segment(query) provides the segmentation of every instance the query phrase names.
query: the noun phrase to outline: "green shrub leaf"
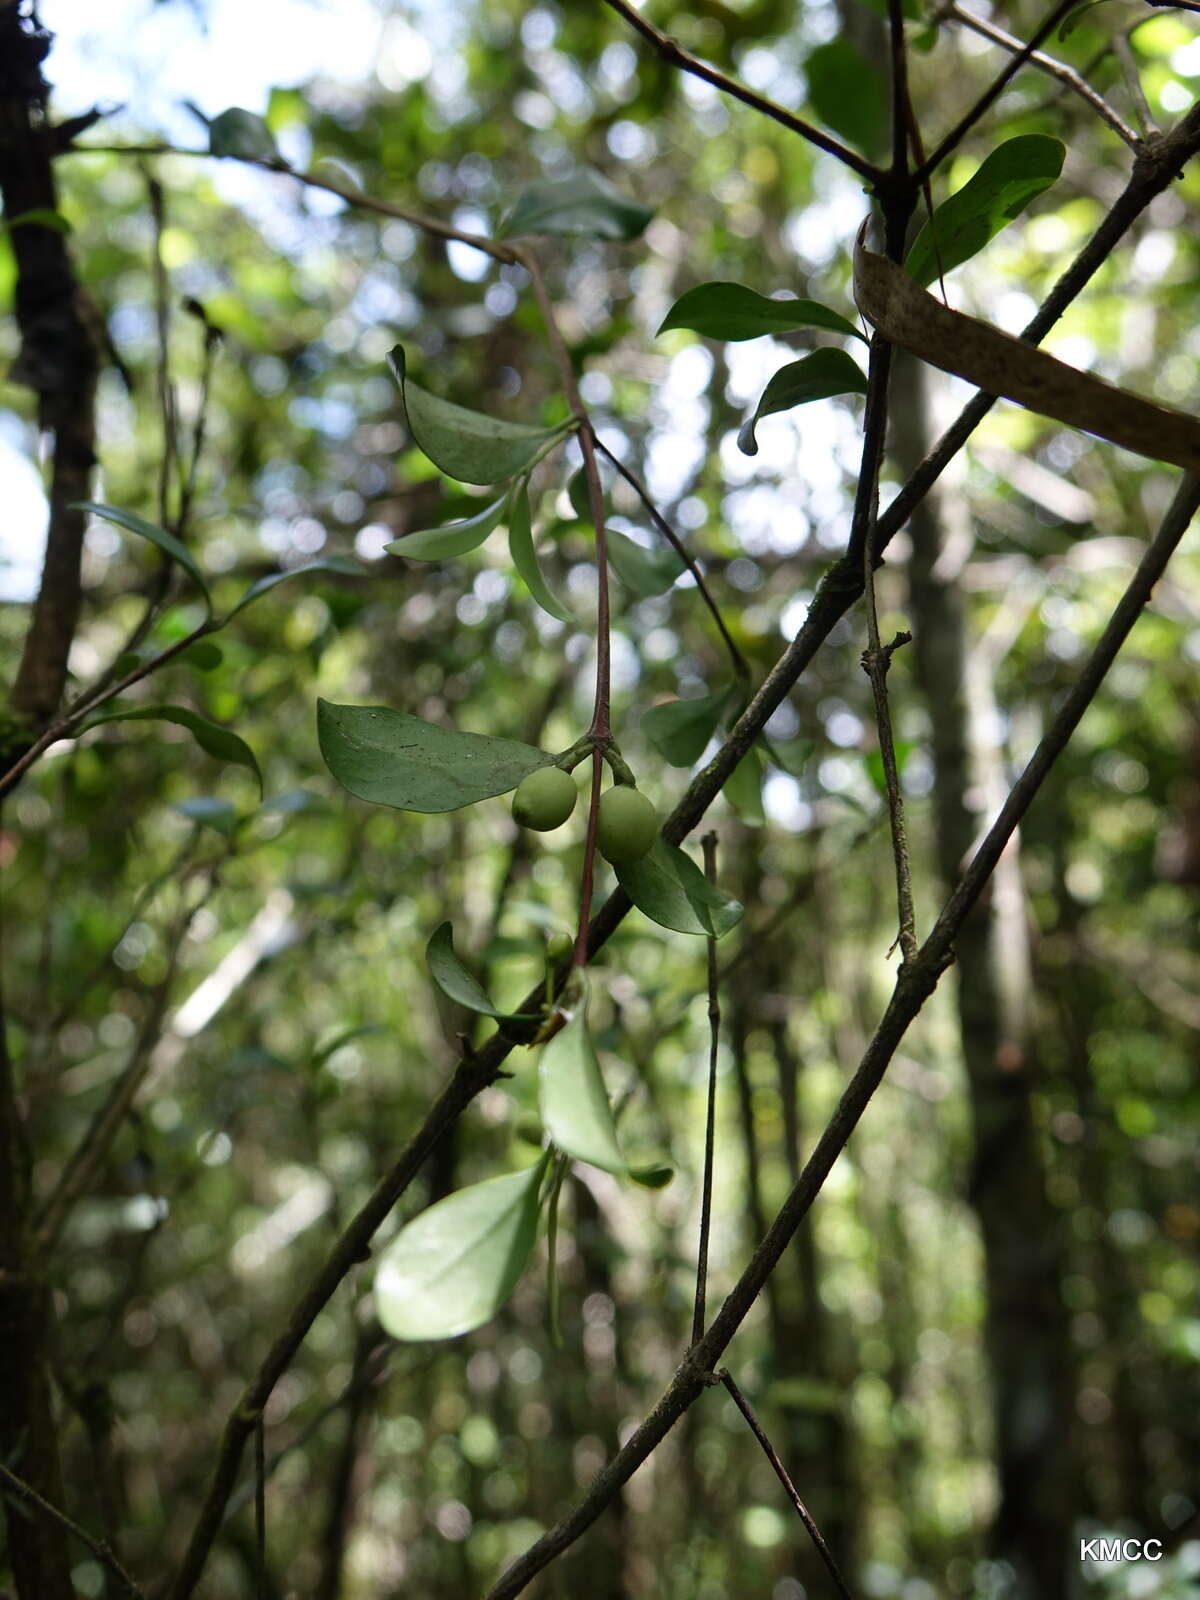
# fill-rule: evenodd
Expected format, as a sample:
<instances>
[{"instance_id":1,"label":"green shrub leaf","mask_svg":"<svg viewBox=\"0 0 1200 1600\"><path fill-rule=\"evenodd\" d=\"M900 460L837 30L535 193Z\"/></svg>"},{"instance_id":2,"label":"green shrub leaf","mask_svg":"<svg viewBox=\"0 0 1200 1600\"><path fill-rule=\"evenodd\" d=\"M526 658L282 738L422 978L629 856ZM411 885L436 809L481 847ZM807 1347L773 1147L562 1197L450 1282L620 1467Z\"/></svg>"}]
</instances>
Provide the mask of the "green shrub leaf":
<instances>
[{"instance_id":1,"label":"green shrub leaf","mask_svg":"<svg viewBox=\"0 0 1200 1600\"><path fill-rule=\"evenodd\" d=\"M668 843L660 835L647 855L636 862L617 869L618 881L635 905L660 926L691 934L720 937L741 919L743 908L740 902L710 884L701 870L683 851Z\"/></svg>"},{"instance_id":2,"label":"green shrub leaf","mask_svg":"<svg viewBox=\"0 0 1200 1600\"><path fill-rule=\"evenodd\" d=\"M514 493L508 526L509 549L515 570L537 604L551 616L563 622L573 623L576 619L549 587L542 573L534 545L527 484L522 482Z\"/></svg>"},{"instance_id":3,"label":"green shrub leaf","mask_svg":"<svg viewBox=\"0 0 1200 1600\"><path fill-rule=\"evenodd\" d=\"M813 50L805 62L809 103L817 118L829 128L869 156L879 155L886 149L889 131L888 98L884 77L845 37L839 36Z\"/></svg>"},{"instance_id":4,"label":"green shrub leaf","mask_svg":"<svg viewBox=\"0 0 1200 1600\"><path fill-rule=\"evenodd\" d=\"M397 344L387 359L400 387L407 421L415 443L438 468L460 482L481 486L505 482L527 468L548 443L567 431L566 427L546 428L495 419L434 396L407 378L405 351Z\"/></svg>"},{"instance_id":5,"label":"green shrub leaf","mask_svg":"<svg viewBox=\"0 0 1200 1600\"><path fill-rule=\"evenodd\" d=\"M1028 134L1009 139L990 154L967 183L935 209L931 225L928 221L918 234L904 263L906 271L923 287L972 257L1060 176L1066 149L1060 140L1039 134Z\"/></svg>"},{"instance_id":6,"label":"green shrub leaf","mask_svg":"<svg viewBox=\"0 0 1200 1600\"><path fill-rule=\"evenodd\" d=\"M513 790L528 773L553 763L551 755L517 741L451 730L391 708L338 705L322 700L318 701L318 736L322 756L333 775L350 793L370 802L423 813L450 811Z\"/></svg>"},{"instance_id":7,"label":"green shrub leaf","mask_svg":"<svg viewBox=\"0 0 1200 1600\"><path fill-rule=\"evenodd\" d=\"M641 720L641 727L646 737L669 764L680 767L689 767L700 757L718 727L732 691L727 687L712 694L685 700L677 700L654 706L645 712Z\"/></svg>"},{"instance_id":8,"label":"green shrub leaf","mask_svg":"<svg viewBox=\"0 0 1200 1600\"><path fill-rule=\"evenodd\" d=\"M169 704L157 704L114 710L92 718L80 730L81 734L103 725L120 721L167 721L183 727L191 733L202 750L220 761L245 767L254 774L261 796L263 791L262 776L253 752L250 747L241 737L188 708Z\"/></svg>"},{"instance_id":9,"label":"green shrub leaf","mask_svg":"<svg viewBox=\"0 0 1200 1600\"><path fill-rule=\"evenodd\" d=\"M624 1177L629 1171L619 1143L611 1107L587 1025L586 1010L582 1003L563 1028L542 1049L539 1067L539 1111L546 1131L556 1147L574 1158Z\"/></svg>"},{"instance_id":10,"label":"green shrub leaf","mask_svg":"<svg viewBox=\"0 0 1200 1600\"><path fill-rule=\"evenodd\" d=\"M658 329L659 334L672 329L683 328L717 340L735 342L812 327L864 340L863 334L846 318L814 301L803 299L776 300L765 297L742 285L730 282L710 282L688 291L676 301Z\"/></svg>"},{"instance_id":11,"label":"green shrub leaf","mask_svg":"<svg viewBox=\"0 0 1200 1600\"><path fill-rule=\"evenodd\" d=\"M256 600L282 583L315 573L326 572L355 577L365 576L367 572L365 565L353 557L333 555L298 567L263 577L249 587L226 617L221 625L225 625Z\"/></svg>"},{"instance_id":12,"label":"green shrub leaf","mask_svg":"<svg viewBox=\"0 0 1200 1600\"><path fill-rule=\"evenodd\" d=\"M137 515L108 505L92 502L75 502L71 508L83 511L111 523L152 543L183 568L203 592L210 617L212 613L211 599L204 576L193 554L175 535Z\"/></svg>"},{"instance_id":13,"label":"green shrub leaf","mask_svg":"<svg viewBox=\"0 0 1200 1600\"><path fill-rule=\"evenodd\" d=\"M685 569L684 564L672 549L648 549L614 529L607 529L606 534L606 545L609 562L621 581L639 598L651 598L671 588Z\"/></svg>"},{"instance_id":14,"label":"green shrub leaf","mask_svg":"<svg viewBox=\"0 0 1200 1600\"><path fill-rule=\"evenodd\" d=\"M753 456L758 452L756 429L761 418L813 401L847 393L866 393L867 381L860 368L846 352L837 349L823 348L777 371L767 385L752 416L738 433L738 446L745 454Z\"/></svg>"},{"instance_id":15,"label":"green shrub leaf","mask_svg":"<svg viewBox=\"0 0 1200 1600\"><path fill-rule=\"evenodd\" d=\"M426 960L431 975L438 986L449 998L470 1011L502 1020L536 1020L528 1015L503 1012L496 1008L487 993L459 959L454 949L452 924L447 919L437 927L427 943Z\"/></svg>"},{"instance_id":16,"label":"green shrub leaf","mask_svg":"<svg viewBox=\"0 0 1200 1600\"><path fill-rule=\"evenodd\" d=\"M382 1253L374 1284L375 1308L381 1324L392 1337L408 1341L451 1338L468 1332L488 1322L509 1298L532 1252L536 1234L541 1183L548 1155L528 1170L471 1185L434 1204L406 1225Z\"/></svg>"},{"instance_id":17,"label":"green shrub leaf","mask_svg":"<svg viewBox=\"0 0 1200 1600\"><path fill-rule=\"evenodd\" d=\"M413 533L388 543L385 548L389 553L415 560L436 561L450 559L466 554L480 546L505 517L511 497L506 493L470 518L449 524L441 528Z\"/></svg>"},{"instance_id":18,"label":"green shrub leaf","mask_svg":"<svg viewBox=\"0 0 1200 1600\"><path fill-rule=\"evenodd\" d=\"M652 210L626 197L601 174L591 168L584 168L566 179L535 182L522 193L501 227L502 238L534 233L583 236L625 242L639 237L654 216Z\"/></svg>"}]
</instances>

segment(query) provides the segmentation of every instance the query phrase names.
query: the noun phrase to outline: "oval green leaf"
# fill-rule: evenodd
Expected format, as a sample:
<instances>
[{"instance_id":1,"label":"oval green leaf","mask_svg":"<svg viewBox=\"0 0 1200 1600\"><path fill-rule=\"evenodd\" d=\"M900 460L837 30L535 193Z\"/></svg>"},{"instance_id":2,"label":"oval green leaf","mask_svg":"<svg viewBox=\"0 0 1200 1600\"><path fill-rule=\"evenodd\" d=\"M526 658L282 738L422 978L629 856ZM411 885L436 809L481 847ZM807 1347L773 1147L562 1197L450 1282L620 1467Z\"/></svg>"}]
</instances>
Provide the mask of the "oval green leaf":
<instances>
[{"instance_id":1,"label":"oval green leaf","mask_svg":"<svg viewBox=\"0 0 1200 1600\"><path fill-rule=\"evenodd\" d=\"M382 1254L374 1283L375 1308L381 1324L390 1336L407 1341L451 1338L469 1332L490 1320L508 1299L528 1261L535 1242L541 1181L549 1157L545 1157L532 1168L472 1185L434 1204L403 1228Z\"/></svg>"},{"instance_id":2,"label":"oval green leaf","mask_svg":"<svg viewBox=\"0 0 1200 1600\"><path fill-rule=\"evenodd\" d=\"M491 418L432 395L407 378L405 351L397 344L387 358L400 387L406 416L414 442L438 468L460 482L481 486L504 482L526 469L549 442L567 431L567 427L545 428Z\"/></svg>"},{"instance_id":3,"label":"oval green leaf","mask_svg":"<svg viewBox=\"0 0 1200 1600\"><path fill-rule=\"evenodd\" d=\"M848 393L866 394L868 380L847 352L830 348L823 348L777 371L767 385L752 416L738 433L738 445L743 453L752 456L758 452L756 429L761 418L814 401Z\"/></svg>"},{"instance_id":4,"label":"oval green leaf","mask_svg":"<svg viewBox=\"0 0 1200 1600\"><path fill-rule=\"evenodd\" d=\"M680 767L689 767L700 757L719 725L732 690L727 687L712 694L691 699L673 701L651 707L641 718L641 728L647 738L669 764Z\"/></svg>"},{"instance_id":5,"label":"oval green leaf","mask_svg":"<svg viewBox=\"0 0 1200 1600\"><path fill-rule=\"evenodd\" d=\"M468 1010L500 1020L537 1020L533 1015L503 1012L496 1008L484 989L462 963L454 950L452 925L447 919L437 927L427 943L426 960L430 973L440 989L451 999Z\"/></svg>"},{"instance_id":6,"label":"oval green leaf","mask_svg":"<svg viewBox=\"0 0 1200 1600\"><path fill-rule=\"evenodd\" d=\"M247 743L237 735L188 708L166 703L126 709L117 709L90 719L80 731L80 735L105 724L121 721L168 721L187 729L206 753L223 762L242 766L253 772L261 796L263 791L262 776L253 752Z\"/></svg>"},{"instance_id":7,"label":"oval green leaf","mask_svg":"<svg viewBox=\"0 0 1200 1600\"><path fill-rule=\"evenodd\" d=\"M222 622L222 627L260 597L284 582L314 573L327 572L348 576L360 577L366 575L368 569L354 557L333 555L290 570L267 575L250 586Z\"/></svg>"},{"instance_id":8,"label":"oval green leaf","mask_svg":"<svg viewBox=\"0 0 1200 1600\"><path fill-rule=\"evenodd\" d=\"M537 604L552 617L566 623L573 623L576 619L549 587L542 573L533 540L531 516L526 482L522 482L514 493L508 528L509 549L515 570Z\"/></svg>"},{"instance_id":9,"label":"oval green leaf","mask_svg":"<svg viewBox=\"0 0 1200 1600\"><path fill-rule=\"evenodd\" d=\"M649 598L669 590L685 570L684 564L672 549L648 549L614 529L607 529L606 534L607 555L611 566L623 583L639 598Z\"/></svg>"},{"instance_id":10,"label":"oval green leaf","mask_svg":"<svg viewBox=\"0 0 1200 1600\"><path fill-rule=\"evenodd\" d=\"M610 1104L587 1025L586 1010L582 1004L566 1024L542 1049L539 1067L539 1110L545 1130L557 1148L578 1160L624 1177L629 1169L621 1150Z\"/></svg>"},{"instance_id":11,"label":"oval green leaf","mask_svg":"<svg viewBox=\"0 0 1200 1600\"><path fill-rule=\"evenodd\" d=\"M534 183L522 193L501 228L501 238L534 233L583 236L613 241L627 242L640 236L654 216L652 210L626 197L601 174L591 168L584 168L567 178Z\"/></svg>"},{"instance_id":12,"label":"oval green leaf","mask_svg":"<svg viewBox=\"0 0 1200 1600\"><path fill-rule=\"evenodd\" d=\"M450 730L388 707L345 706L318 700L318 736L322 756L333 775L350 793L370 802L423 813L447 812L513 790L528 773L553 763L553 756L517 741Z\"/></svg>"},{"instance_id":13,"label":"oval green leaf","mask_svg":"<svg viewBox=\"0 0 1200 1600\"><path fill-rule=\"evenodd\" d=\"M888 97L884 78L872 63L843 35L813 49L805 63L809 103L817 118L833 131L871 157L886 150L889 128Z\"/></svg>"},{"instance_id":14,"label":"oval green leaf","mask_svg":"<svg viewBox=\"0 0 1200 1600\"><path fill-rule=\"evenodd\" d=\"M813 301L805 299L776 300L765 297L740 284L720 281L705 284L688 291L677 300L658 329L659 334L672 329L683 328L717 340L735 342L812 327L866 341L861 331L843 316Z\"/></svg>"},{"instance_id":15,"label":"oval green leaf","mask_svg":"<svg viewBox=\"0 0 1200 1600\"><path fill-rule=\"evenodd\" d=\"M279 160L279 150L265 121L257 115L242 108L232 107L208 120L209 148L212 156L254 160Z\"/></svg>"},{"instance_id":16,"label":"oval green leaf","mask_svg":"<svg viewBox=\"0 0 1200 1600\"><path fill-rule=\"evenodd\" d=\"M637 862L617 869L617 878L633 903L653 921L664 927L689 934L720 937L741 919L743 908L740 902L710 884L701 870L684 852L666 841L660 836L648 854Z\"/></svg>"},{"instance_id":17,"label":"oval green leaf","mask_svg":"<svg viewBox=\"0 0 1200 1600\"><path fill-rule=\"evenodd\" d=\"M993 151L964 186L937 207L917 236L903 265L919 285L926 286L979 252L1038 195L1051 186L1060 175L1066 151L1061 141L1045 135L1031 134L1014 137Z\"/></svg>"},{"instance_id":18,"label":"oval green leaf","mask_svg":"<svg viewBox=\"0 0 1200 1600\"><path fill-rule=\"evenodd\" d=\"M190 551L175 535L137 515L105 504L90 502L74 502L70 509L83 511L111 523L152 543L184 569L197 584L204 595L209 614L212 615L211 601L204 576L195 558Z\"/></svg>"},{"instance_id":19,"label":"oval green leaf","mask_svg":"<svg viewBox=\"0 0 1200 1600\"><path fill-rule=\"evenodd\" d=\"M436 561L454 558L466 554L480 546L504 518L508 508L510 496L505 494L472 517L437 529L412 533L389 543L384 547L389 553L415 560Z\"/></svg>"}]
</instances>

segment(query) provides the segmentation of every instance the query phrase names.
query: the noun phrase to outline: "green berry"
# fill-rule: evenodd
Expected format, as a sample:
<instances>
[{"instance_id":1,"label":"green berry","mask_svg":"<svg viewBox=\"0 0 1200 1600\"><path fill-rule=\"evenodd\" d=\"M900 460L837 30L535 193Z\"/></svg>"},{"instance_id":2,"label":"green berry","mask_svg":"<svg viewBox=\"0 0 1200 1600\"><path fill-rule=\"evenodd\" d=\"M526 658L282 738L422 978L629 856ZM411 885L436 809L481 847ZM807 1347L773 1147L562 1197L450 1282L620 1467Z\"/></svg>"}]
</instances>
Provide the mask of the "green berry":
<instances>
[{"instance_id":1,"label":"green berry","mask_svg":"<svg viewBox=\"0 0 1200 1600\"><path fill-rule=\"evenodd\" d=\"M653 804L633 786L621 784L607 790L600 798L597 820L597 843L602 854L611 864L619 866L632 864L646 855L654 843L658 830L658 818Z\"/></svg>"},{"instance_id":2,"label":"green berry","mask_svg":"<svg viewBox=\"0 0 1200 1600\"><path fill-rule=\"evenodd\" d=\"M556 967L568 958L572 953L574 946L574 941L571 936L565 933L559 933L550 937L547 942L546 951L547 964L552 967Z\"/></svg>"},{"instance_id":3,"label":"green berry","mask_svg":"<svg viewBox=\"0 0 1200 1600\"><path fill-rule=\"evenodd\" d=\"M530 773L518 786L512 802L512 815L519 825L539 831L548 831L557 828L569 818L576 804L577 794L575 783L569 774L560 767L549 766Z\"/></svg>"}]
</instances>

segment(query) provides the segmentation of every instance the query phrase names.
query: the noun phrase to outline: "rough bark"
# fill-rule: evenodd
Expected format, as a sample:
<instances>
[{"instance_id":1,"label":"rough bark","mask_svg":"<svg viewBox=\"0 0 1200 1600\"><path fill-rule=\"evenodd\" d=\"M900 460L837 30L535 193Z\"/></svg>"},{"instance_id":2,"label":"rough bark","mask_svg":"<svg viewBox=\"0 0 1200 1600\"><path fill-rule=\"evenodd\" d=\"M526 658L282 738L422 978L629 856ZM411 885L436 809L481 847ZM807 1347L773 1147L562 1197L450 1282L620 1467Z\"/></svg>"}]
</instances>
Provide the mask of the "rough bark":
<instances>
[{"instance_id":1,"label":"rough bark","mask_svg":"<svg viewBox=\"0 0 1200 1600\"><path fill-rule=\"evenodd\" d=\"M14 0L0 0L0 190L17 268L15 304L21 348L11 378L37 392L39 425L53 437L49 532L40 592L32 616L11 698L17 726L4 741L0 764L13 759L57 709L66 679L67 657L79 615L83 519L69 504L88 497L94 454L95 347L85 322L64 237L56 228L20 218L57 209L46 108L47 86L40 71L52 37L21 16ZM0 1018L0 1457L50 1504L63 1506L62 1482L48 1371L50 1296L30 1239L30 1191L23 1104L14 1075ZM70 1555L60 1527L7 1501L8 1558L19 1600L71 1600Z\"/></svg>"},{"instance_id":2,"label":"rough bark","mask_svg":"<svg viewBox=\"0 0 1200 1600\"><path fill-rule=\"evenodd\" d=\"M52 159L55 141L45 113L48 88L40 69L53 37L20 16L14 0L0 0L0 190L16 263L15 311L21 348L9 378L36 392L39 426L53 437L49 525L43 572L12 695L12 709L32 727L51 719L61 698L81 603L81 564L85 516L71 505L88 498L95 457L95 391L98 363L91 307L77 284L64 233L54 227L19 218L58 211Z\"/></svg>"},{"instance_id":3,"label":"rough bark","mask_svg":"<svg viewBox=\"0 0 1200 1600\"><path fill-rule=\"evenodd\" d=\"M972 1113L974 1148L968 1193L983 1239L986 1279L985 1340L991 1376L999 1497L992 1534L994 1553L1014 1567L1018 1592L1028 1600L1056 1600L1065 1592L1073 1473L1068 1331L1060 1290L1062 1248L1059 1219L1048 1198L1032 1109L1039 1064L1018 1012L1024 933L1016 856L1011 847L996 880L964 924L956 941L958 1017ZM958 579L971 537L964 501L936 491L913 513L909 589L916 673L929 713L934 774L933 803L939 873L948 890L956 881L985 817L998 768L986 683L969 669L966 605ZM907 475L931 444L925 371L907 357L897 363L893 445L896 462Z\"/></svg>"}]
</instances>

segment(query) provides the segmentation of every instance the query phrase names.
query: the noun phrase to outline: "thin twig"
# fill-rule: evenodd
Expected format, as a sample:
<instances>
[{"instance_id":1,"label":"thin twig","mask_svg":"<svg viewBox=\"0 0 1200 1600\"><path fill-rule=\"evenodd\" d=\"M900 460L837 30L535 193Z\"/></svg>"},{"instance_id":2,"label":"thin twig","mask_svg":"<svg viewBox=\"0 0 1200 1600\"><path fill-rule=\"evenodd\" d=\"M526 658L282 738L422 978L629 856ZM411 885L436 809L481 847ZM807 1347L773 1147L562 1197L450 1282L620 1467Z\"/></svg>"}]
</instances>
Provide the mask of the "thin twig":
<instances>
[{"instance_id":1,"label":"thin twig","mask_svg":"<svg viewBox=\"0 0 1200 1600\"><path fill-rule=\"evenodd\" d=\"M744 1394L727 1368L722 1368L717 1374L750 1427L791 1502L827 1569L839 1594L846 1600L854 1599L817 1524L801 1498L784 1466Z\"/></svg>"},{"instance_id":2,"label":"thin twig","mask_svg":"<svg viewBox=\"0 0 1200 1600\"><path fill-rule=\"evenodd\" d=\"M179 450L176 396L170 369L170 323L169 284L162 247L166 223L164 192L160 181L148 169L145 173L153 228L152 271L156 333L156 383L162 433L162 448L159 466L158 491L158 513L160 526L169 529L172 525L170 490ZM169 580L170 563L164 553L162 559L164 574Z\"/></svg>"},{"instance_id":3,"label":"thin twig","mask_svg":"<svg viewBox=\"0 0 1200 1600\"><path fill-rule=\"evenodd\" d=\"M1077 6L1079 0L1060 0L1035 31L1030 40L1019 48L989 87L951 130L917 171L916 177L919 182L931 175L946 157L955 150L969 131L986 113L1036 49L1066 15Z\"/></svg>"},{"instance_id":4,"label":"thin twig","mask_svg":"<svg viewBox=\"0 0 1200 1600\"><path fill-rule=\"evenodd\" d=\"M881 170L836 139L777 104L698 59L653 25L626 0L603 0L607 5L633 27L656 51L666 63L702 80L779 124L835 158L870 182L877 180Z\"/></svg>"},{"instance_id":5,"label":"thin twig","mask_svg":"<svg viewBox=\"0 0 1200 1600\"><path fill-rule=\"evenodd\" d=\"M20 757L0 777L0 797L14 788L27 770L54 744L72 735L84 719L134 685L158 670L217 627L213 620L209 619L166 648L151 660L138 665L120 679L72 706L66 715L50 724Z\"/></svg>"},{"instance_id":6,"label":"thin twig","mask_svg":"<svg viewBox=\"0 0 1200 1600\"><path fill-rule=\"evenodd\" d=\"M265 1423L261 1411L256 1420L254 1435L255 1479L255 1548L256 1586L259 1600L266 1600L267 1591L266 1544L266 1481Z\"/></svg>"},{"instance_id":7,"label":"thin twig","mask_svg":"<svg viewBox=\"0 0 1200 1600\"><path fill-rule=\"evenodd\" d=\"M290 167L279 158L233 157L242 164L294 179L304 186L333 194L350 205L408 223L426 233L453 242L458 242L480 251L503 263L520 264L520 255L517 248L487 237L456 228L442 221L367 195L353 186ZM63 154L77 155L96 154L128 156L177 156L198 159L214 159L209 150L180 147L164 142L139 145L71 145Z\"/></svg>"},{"instance_id":8,"label":"thin twig","mask_svg":"<svg viewBox=\"0 0 1200 1600\"><path fill-rule=\"evenodd\" d=\"M65 1529L87 1548L121 1585L124 1591L136 1600L145 1600L145 1592L126 1570L105 1541L96 1539L65 1513L45 1499L30 1485L0 1462L0 1483L6 1491Z\"/></svg>"},{"instance_id":9,"label":"thin twig","mask_svg":"<svg viewBox=\"0 0 1200 1600\"><path fill-rule=\"evenodd\" d=\"M1031 50L1027 56L1028 62L1059 81L1085 101L1132 150L1137 151L1141 141L1136 131L1128 125L1116 110L1082 75L1066 64L1039 50ZM975 14L954 0L950 0L943 13L1011 53L1021 52L1023 46L1020 40L991 21Z\"/></svg>"},{"instance_id":10,"label":"thin twig","mask_svg":"<svg viewBox=\"0 0 1200 1600\"><path fill-rule=\"evenodd\" d=\"M711 615L727 649L735 672L739 677L747 678L751 675L749 664L732 636L710 591L703 573L680 537L654 502L642 480L603 443L602 439L596 438L597 447L636 493L659 531L679 557L695 581L698 590Z\"/></svg>"},{"instance_id":11,"label":"thin twig","mask_svg":"<svg viewBox=\"0 0 1200 1600\"><path fill-rule=\"evenodd\" d=\"M697 1265L691 1344L698 1345L704 1329L715 1151L716 1091L721 1013L720 1009L717 941L714 934L707 937L707 1009L710 1037L705 1134L705 1151L702 1183ZM702 839L705 873L710 885L716 882L717 834L709 831Z\"/></svg>"},{"instance_id":12,"label":"thin twig","mask_svg":"<svg viewBox=\"0 0 1200 1600\"><path fill-rule=\"evenodd\" d=\"M914 960L900 969L891 997L859 1065L795 1185L701 1341L688 1352L658 1403L599 1474L574 1508L524 1552L490 1589L484 1600L515 1600L533 1578L586 1531L711 1381L716 1366L806 1216L877 1089L900 1042L951 963L955 937L989 879L1004 848L1092 699L1200 504L1200 479L1188 474L1082 672Z\"/></svg>"},{"instance_id":13,"label":"thin twig","mask_svg":"<svg viewBox=\"0 0 1200 1600\"><path fill-rule=\"evenodd\" d=\"M1150 137L1160 132L1149 105L1141 80L1139 68L1133 51L1128 30L1119 30L1110 41L1120 66L1143 136Z\"/></svg>"}]
</instances>

